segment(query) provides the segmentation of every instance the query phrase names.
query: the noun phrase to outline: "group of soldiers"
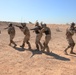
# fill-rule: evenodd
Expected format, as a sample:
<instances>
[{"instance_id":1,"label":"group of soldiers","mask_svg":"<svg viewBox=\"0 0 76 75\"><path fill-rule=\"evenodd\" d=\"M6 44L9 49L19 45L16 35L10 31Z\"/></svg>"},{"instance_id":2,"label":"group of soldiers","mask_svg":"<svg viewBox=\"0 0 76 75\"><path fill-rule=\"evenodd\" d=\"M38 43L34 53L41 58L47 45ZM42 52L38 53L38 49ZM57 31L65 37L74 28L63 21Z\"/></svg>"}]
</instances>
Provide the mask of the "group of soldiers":
<instances>
[{"instance_id":1,"label":"group of soldiers","mask_svg":"<svg viewBox=\"0 0 76 75\"><path fill-rule=\"evenodd\" d=\"M29 30L27 26L26 27L26 23L21 23L21 26L17 25L13 25L11 22L8 27L4 29L8 29L8 33L10 38L10 42L9 45L10 47L12 43L13 44L15 48L17 45L13 40L15 36L15 27L13 26L19 27L19 28L23 33L25 35L23 41L22 45L20 47L24 48L26 42L28 44L28 48L31 49L31 45L29 41L30 39L30 30L33 30L35 32L36 36L35 45L36 45L36 49L39 50L43 51L47 50L45 51L50 52L50 50L48 44L51 39L51 31L49 27L47 27L47 25L42 23L41 21L40 25L38 21L35 23L35 27ZM67 53L68 55L67 51L70 47L71 49L70 53L73 54L75 54L73 51L75 44L75 43L72 37L74 34L75 32L76 34L76 29L74 21L73 23L71 23L70 29L69 27L66 31L66 38L68 42L69 45L68 46L64 51L66 55ZM44 32L45 34L45 40L43 44L40 42Z\"/></svg>"},{"instance_id":2,"label":"group of soldiers","mask_svg":"<svg viewBox=\"0 0 76 75\"><path fill-rule=\"evenodd\" d=\"M39 24L39 22L36 22L35 25L35 27L31 29L28 29L27 25L26 27L26 23L21 23L21 26L17 25L13 25L11 22L8 27L4 29L8 29L8 33L10 38L10 42L9 45L10 47L12 43L13 44L15 48L17 45L13 40L15 36L15 27L13 26L19 27L19 28L23 33L25 35L23 41L22 45L20 47L24 48L26 42L28 45L28 49L31 49L31 45L29 41L30 39L30 30L33 30L35 32L36 36L35 44L36 46L37 51L38 50L45 51L46 48L47 52L50 52L48 44L51 38L51 31L49 27L48 28L46 24L41 24L43 23ZM40 41L42 37L42 34L45 33L46 37L45 35L45 40L43 44L40 42Z\"/></svg>"}]
</instances>

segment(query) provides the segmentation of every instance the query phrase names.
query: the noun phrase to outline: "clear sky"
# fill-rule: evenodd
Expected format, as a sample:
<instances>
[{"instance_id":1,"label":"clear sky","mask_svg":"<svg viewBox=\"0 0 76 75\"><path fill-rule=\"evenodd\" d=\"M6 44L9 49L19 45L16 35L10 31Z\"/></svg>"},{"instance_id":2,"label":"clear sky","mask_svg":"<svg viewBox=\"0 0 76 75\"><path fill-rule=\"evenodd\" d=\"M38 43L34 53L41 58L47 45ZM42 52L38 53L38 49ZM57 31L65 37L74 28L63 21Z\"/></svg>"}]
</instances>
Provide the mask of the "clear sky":
<instances>
[{"instance_id":1,"label":"clear sky","mask_svg":"<svg viewBox=\"0 0 76 75\"><path fill-rule=\"evenodd\" d=\"M23 22L30 22L28 21L35 22L37 19L39 22L43 21L45 23L56 23L58 24L65 23L63 24L67 23L76 22L76 0L0 0L0 21L8 21Z\"/></svg>"}]
</instances>

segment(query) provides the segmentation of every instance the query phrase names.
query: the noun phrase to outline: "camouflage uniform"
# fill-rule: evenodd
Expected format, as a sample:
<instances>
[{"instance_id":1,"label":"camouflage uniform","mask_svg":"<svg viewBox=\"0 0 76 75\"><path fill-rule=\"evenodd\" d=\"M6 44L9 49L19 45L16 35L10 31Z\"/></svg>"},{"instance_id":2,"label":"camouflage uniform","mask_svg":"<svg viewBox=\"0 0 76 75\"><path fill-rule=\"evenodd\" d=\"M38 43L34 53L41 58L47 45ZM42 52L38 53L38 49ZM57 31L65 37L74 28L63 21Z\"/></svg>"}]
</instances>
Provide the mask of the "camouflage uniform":
<instances>
[{"instance_id":1,"label":"camouflage uniform","mask_svg":"<svg viewBox=\"0 0 76 75\"><path fill-rule=\"evenodd\" d=\"M13 40L15 36L15 30L14 26L11 25L13 24L9 24L9 27L8 27L4 29L8 29L8 33L10 37L10 44L9 44L11 47L11 44L14 44L14 48L16 46L15 42Z\"/></svg>"},{"instance_id":2,"label":"camouflage uniform","mask_svg":"<svg viewBox=\"0 0 76 75\"><path fill-rule=\"evenodd\" d=\"M46 27L46 24L44 24L42 29L41 32L41 33L45 33L46 37L45 35L45 40L43 44L44 46L43 50L44 52L46 48L48 53L49 52L50 52L48 44L51 39L51 32L50 28Z\"/></svg>"},{"instance_id":3,"label":"camouflage uniform","mask_svg":"<svg viewBox=\"0 0 76 75\"><path fill-rule=\"evenodd\" d=\"M23 49L25 45L25 41L28 45L30 50L31 48L31 46L29 42L30 38L30 32L27 26L25 25L27 24L20 24L24 27L21 28L21 30L24 34L25 36L23 42L23 44L21 46Z\"/></svg>"},{"instance_id":4,"label":"camouflage uniform","mask_svg":"<svg viewBox=\"0 0 76 75\"><path fill-rule=\"evenodd\" d=\"M74 54L73 49L75 45L75 43L72 37L74 35L75 31L75 26L74 28L73 23L70 28L66 30L66 38L68 42L69 46L65 49L65 54L67 54L67 51L70 47L71 49L70 53Z\"/></svg>"},{"instance_id":5,"label":"camouflage uniform","mask_svg":"<svg viewBox=\"0 0 76 75\"><path fill-rule=\"evenodd\" d=\"M40 46L42 50L43 47L40 41L42 36L42 33L40 33L41 27L40 26L36 26L39 28L36 30L35 29L36 36L36 40L35 42L36 46L36 47L39 51L39 46Z\"/></svg>"},{"instance_id":6,"label":"camouflage uniform","mask_svg":"<svg viewBox=\"0 0 76 75\"><path fill-rule=\"evenodd\" d=\"M42 36L42 32L41 34L40 32L42 28L41 25L40 27L38 22L36 22L35 26L36 27L30 30L34 30L34 31L36 34L36 40L35 41L36 47L39 51L39 45L42 50L43 47L40 41Z\"/></svg>"}]
</instances>

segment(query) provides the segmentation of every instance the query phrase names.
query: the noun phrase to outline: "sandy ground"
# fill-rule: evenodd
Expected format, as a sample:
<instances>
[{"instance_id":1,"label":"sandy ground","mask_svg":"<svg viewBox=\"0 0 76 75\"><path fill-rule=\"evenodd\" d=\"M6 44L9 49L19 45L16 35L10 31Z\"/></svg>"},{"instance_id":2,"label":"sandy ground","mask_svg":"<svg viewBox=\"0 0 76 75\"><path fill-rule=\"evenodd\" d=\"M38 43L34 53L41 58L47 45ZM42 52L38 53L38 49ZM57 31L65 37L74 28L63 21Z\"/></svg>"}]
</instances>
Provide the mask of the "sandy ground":
<instances>
[{"instance_id":1,"label":"sandy ground","mask_svg":"<svg viewBox=\"0 0 76 75\"><path fill-rule=\"evenodd\" d=\"M22 32L16 27L16 35L14 39L15 43L16 41L17 46L18 47L14 48L10 46L8 46L9 42L9 35L7 34L7 30L2 29L6 27L7 27L6 23L0 23L0 29L2 32L0 35L0 75L76 75L76 55L70 54L70 48L68 51L68 55L66 55L64 54L64 50L68 45L65 34L66 30L69 26L70 25L48 25L48 27L50 27L52 35L52 38L49 44L50 49L50 53L49 54L40 52L35 50L35 33L32 32L34 31L30 31L31 33L31 37L30 41L32 48L32 50L28 50L28 47L26 43L25 48L24 50L19 47L22 43L24 36ZM29 29L34 27L34 25L26 25L30 28ZM44 36L45 36L44 34L41 40L42 44L44 40ZM75 42L76 44L76 33L74 37ZM60 31L61 32L56 31L59 27ZM76 52L76 46L74 49L74 52ZM52 54L51 52L52 50Z\"/></svg>"}]
</instances>

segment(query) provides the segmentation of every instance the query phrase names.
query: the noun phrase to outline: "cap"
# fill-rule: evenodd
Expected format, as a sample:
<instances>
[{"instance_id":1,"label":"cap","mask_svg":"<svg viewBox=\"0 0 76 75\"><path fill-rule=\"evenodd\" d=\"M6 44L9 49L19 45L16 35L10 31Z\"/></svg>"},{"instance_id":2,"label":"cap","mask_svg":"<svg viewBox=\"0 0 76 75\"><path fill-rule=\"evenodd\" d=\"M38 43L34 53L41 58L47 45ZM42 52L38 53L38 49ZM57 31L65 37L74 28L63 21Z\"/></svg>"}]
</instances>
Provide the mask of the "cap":
<instances>
[{"instance_id":1,"label":"cap","mask_svg":"<svg viewBox=\"0 0 76 75\"><path fill-rule=\"evenodd\" d=\"M26 23L21 23L21 24L24 28L26 25Z\"/></svg>"},{"instance_id":2,"label":"cap","mask_svg":"<svg viewBox=\"0 0 76 75\"><path fill-rule=\"evenodd\" d=\"M73 22L72 21L71 26L75 26L75 23Z\"/></svg>"},{"instance_id":3,"label":"cap","mask_svg":"<svg viewBox=\"0 0 76 75\"><path fill-rule=\"evenodd\" d=\"M9 23L9 26L12 26L12 23Z\"/></svg>"}]
</instances>

